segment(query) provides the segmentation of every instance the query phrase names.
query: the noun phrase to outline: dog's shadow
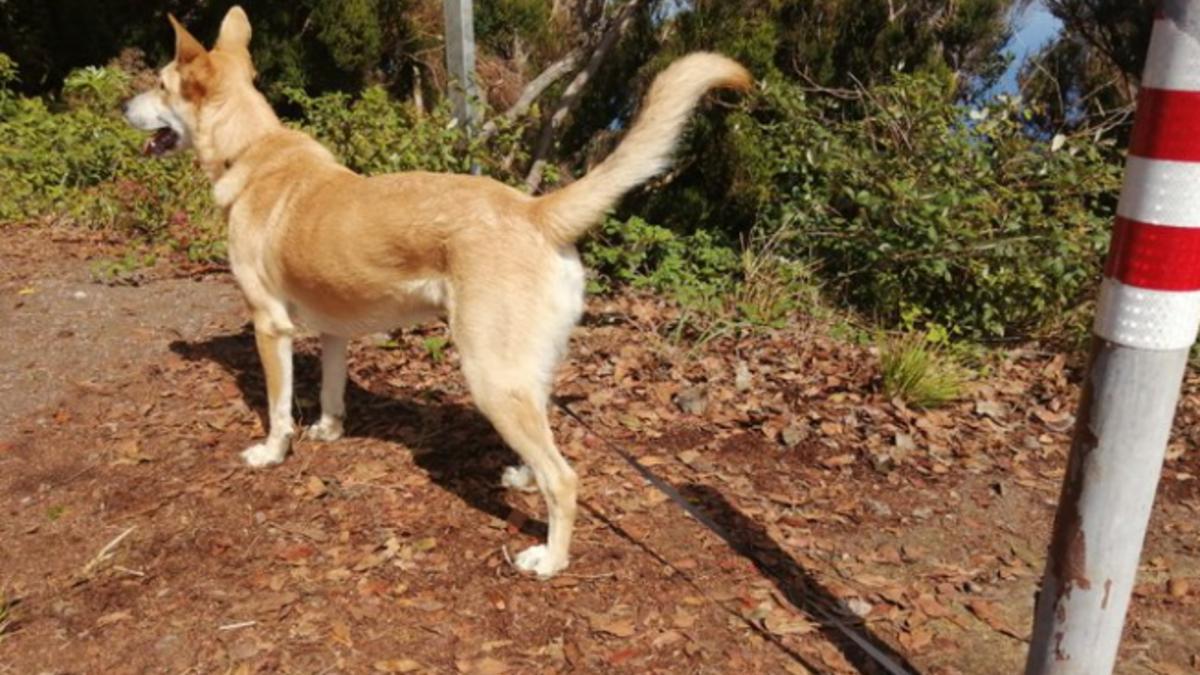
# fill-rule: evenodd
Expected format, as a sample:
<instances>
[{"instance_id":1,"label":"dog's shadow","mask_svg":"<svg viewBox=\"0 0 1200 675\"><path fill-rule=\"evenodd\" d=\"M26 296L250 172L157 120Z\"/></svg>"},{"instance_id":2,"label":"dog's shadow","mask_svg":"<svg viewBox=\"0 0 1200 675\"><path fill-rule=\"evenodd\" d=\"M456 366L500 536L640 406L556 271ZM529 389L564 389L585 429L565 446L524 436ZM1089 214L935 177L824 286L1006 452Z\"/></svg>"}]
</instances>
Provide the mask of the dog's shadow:
<instances>
[{"instance_id":1,"label":"dog's shadow","mask_svg":"<svg viewBox=\"0 0 1200 675\"><path fill-rule=\"evenodd\" d=\"M504 467L519 463L519 459L502 441L485 418L474 407L447 400L441 391L399 387L383 394L364 389L351 378L347 384L346 395L347 418L345 436L349 438L372 438L399 444L409 449L415 462L437 485L456 495L473 508L501 519L508 519L514 508L506 503L499 478ZM187 360L215 362L232 374L248 406L258 414L266 429L268 424L265 381L252 330L248 328L239 333L219 336L196 342L174 341L170 349ZM294 357L294 397L303 404L294 406L300 424L312 424L320 414L316 402L320 387L320 361L317 355L297 351ZM511 520L522 523L519 530L528 535L544 539L547 530L544 522L522 517ZM246 438L247 445L257 439Z\"/></svg>"}]
</instances>

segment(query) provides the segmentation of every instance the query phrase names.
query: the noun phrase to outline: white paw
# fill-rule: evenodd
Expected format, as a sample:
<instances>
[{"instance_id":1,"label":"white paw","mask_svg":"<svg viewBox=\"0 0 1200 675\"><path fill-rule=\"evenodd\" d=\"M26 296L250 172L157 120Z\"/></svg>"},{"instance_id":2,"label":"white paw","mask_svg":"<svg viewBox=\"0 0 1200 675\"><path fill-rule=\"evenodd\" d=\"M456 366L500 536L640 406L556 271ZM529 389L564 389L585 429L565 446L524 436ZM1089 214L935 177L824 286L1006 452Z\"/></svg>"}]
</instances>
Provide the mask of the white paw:
<instances>
[{"instance_id":1,"label":"white paw","mask_svg":"<svg viewBox=\"0 0 1200 675\"><path fill-rule=\"evenodd\" d=\"M317 442L332 442L342 438L344 431L342 420L332 417L322 417L319 422L308 427L305 431L305 438Z\"/></svg>"},{"instance_id":2,"label":"white paw","mask_svg":"<svg viewBox=\"0 0 1200 675\"><path fill-rule=\"evenodd\" d=\"M287 445L281 445L277 448L268 443L261 443L252 446L241 453L244 460L249 466L256 467L263 467L281 463L286 455Z\"/></svg>"},{"instance_id":3,"label":"white paw","mask_svg":"<svg viewBox=\"0 0 1200 675\"><path fill-rule=\"evenodd\" d=\"M548 579L567 567L568 563L566 559L556 560L552 557L546 545L537 545L523 551L517 555L514 564L522 571L535 573L540 579Z\"/></svg>"},{"instance_id":4,"label":"white paw","mask_svg":"<svg viewBox=\"0 0 1200 675\"><path fill-rule=\"evenodd\" d=\"M538 489L533 473L530 467L526 465L506 467L501 476L501 485L506 488L526 492L536 492Z\"/></svg>"}]
</instances>

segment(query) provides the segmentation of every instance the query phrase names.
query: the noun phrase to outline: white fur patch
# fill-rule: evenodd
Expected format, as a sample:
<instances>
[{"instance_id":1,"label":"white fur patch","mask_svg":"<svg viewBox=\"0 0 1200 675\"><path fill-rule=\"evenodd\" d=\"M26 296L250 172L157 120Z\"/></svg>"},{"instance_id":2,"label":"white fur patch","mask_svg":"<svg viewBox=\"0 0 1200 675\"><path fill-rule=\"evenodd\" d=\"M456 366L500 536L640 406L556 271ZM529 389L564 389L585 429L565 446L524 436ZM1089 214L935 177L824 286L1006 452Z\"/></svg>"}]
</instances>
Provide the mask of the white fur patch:
<instances>
[{"instance_id":1,"label":"white fur patch","mask_svg":"<svg viewBox=\"0 0 1200 675\"><path fill-rule=\"evenodd\" d=\"M559 250L558 267L558 281L553 287L552 303L555 308L555 323L547 332L552 341L546 353L541 356L540 373L545 390L548 392L553 382L556 368L566 354L569 343L570 334L582 315L584 304L586 276L575 247L565 247Z\"/></svg>"},{"instance_id":2,"label":"white fur patch","mask_svg":"<svg viewBox=\"0 0 1200 675\"><path fill-rule=\"evenodd\" d=\"M246 449L241 455L248 466L255 467L265 467L281 463L286 456L287 444L271 443L269 438L267 442L256 444Z\"/></svg>"},{"instance_id":3,"label":"white fur patch","mask_svg":"<svg viewBox=\"0 0 1200 675\"><path fill-rule=\"evenodd\" d=\"M181 140L179 149L190 147L190 136L186 124L166 103L161 92L157 90L151 90L138 95L129 101L125 108L125 117L131 126L144 131L152 131L169 127L178 134Z\"/></svg>"},{"instance_id":4,"label":"white fur patch","mask_svg":"<svg viewBox=\"0 0 1200 675\"><path fill-rule=\"evenodd\" d=\"M514 564L522 571L535 573L539 578L546 579L551 577L566 568L568 563L566 559L556 560L552 557L546 545L536 545L525 550L517 555Z\"/></svg>"},{"instance_id":5,"label":"white fur patch","mask_svg":"<svg viewBox=\"0 0 1200 675\"><path fill-rule=\"evenodd\" d=\"M305 430L305 438L318 442L332 442L342 438L344 432L343 423L341 419L335 417L323 415L317 423L310 426Z\"/></svg>"},{"instance_id":6,"label":"white fur patch","mask_svg":"<svg viewBox=\"0 0 1200 675\"><path fill-rule=\"evenodd\" d=\"M537 492L538 488L536 482L532 469L526 465L506 467L501 476L501 485L506 488L526 492Z\"/></svg>"}]
</instances>

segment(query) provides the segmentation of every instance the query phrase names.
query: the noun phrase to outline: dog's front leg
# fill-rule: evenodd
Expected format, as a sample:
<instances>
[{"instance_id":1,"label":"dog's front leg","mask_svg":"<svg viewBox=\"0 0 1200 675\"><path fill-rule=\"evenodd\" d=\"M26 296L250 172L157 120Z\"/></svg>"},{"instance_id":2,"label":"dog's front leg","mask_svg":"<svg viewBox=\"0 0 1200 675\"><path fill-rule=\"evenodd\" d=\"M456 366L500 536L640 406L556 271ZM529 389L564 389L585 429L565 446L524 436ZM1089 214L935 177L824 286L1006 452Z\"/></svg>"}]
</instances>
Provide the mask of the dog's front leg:
<instances>
[{"instance_id":1,"label":"dog's front leg","mask_svg":"<svg viewBox=\"0 0 1200 675\"><path fill-rule=\"evenodd\" d=\"M319 421L304 432L306 437L319 442L332 442L342 437L345 414L344 398L347 381L346 350L348 342L347 338L328 334L321 334L322 350L321 358L322 366L322 375L320 401L321 405L321 416Z\"/></svg>"},{"instance_id":2,"label":"dog's front leg","mask_svg":"<svg viewBox=\"0 0 1200 675\"><path fill-rule=\"evenodd\" d=\"M269 318L255 317L255 338L257 347L265 372L268 392L269 426L268 436L264 441L245 450L241 455L249 465L257 467L266 466L282 462L290 448L294 429L291 409L293 384L292 338L290 332L281 331Z\"/></svg>"}]
</instances>

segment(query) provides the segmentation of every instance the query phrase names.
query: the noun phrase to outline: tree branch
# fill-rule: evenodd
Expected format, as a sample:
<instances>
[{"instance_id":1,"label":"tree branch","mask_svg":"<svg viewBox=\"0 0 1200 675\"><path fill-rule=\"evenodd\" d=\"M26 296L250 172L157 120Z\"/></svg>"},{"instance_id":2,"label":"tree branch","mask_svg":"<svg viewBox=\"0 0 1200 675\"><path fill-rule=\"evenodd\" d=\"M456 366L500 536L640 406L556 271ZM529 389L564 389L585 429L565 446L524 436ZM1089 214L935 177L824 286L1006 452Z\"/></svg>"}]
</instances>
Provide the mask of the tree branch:
<instances>
[{"instance_id":1,"label":"tree branch","mask_svg":"<svg viewBox=\"0 0 1200 675\"><path fill-rule=\"evenodd\" d=\"M530 192L535 192L540 185L547 157L567 117L575 108L581 99L585 87L598 70L609 53L629 26L637 11L644 5L646 0L633 0L621 8L603 31L584 69L579 72L568 86L552 116L543 126L532 157L532 165L525 182Z\"/></svg>"},{"instance_id":2,"label":"tree branch","mask_svg":"<svg viewBox=\"0 0 1200 675\"><path fill-rule=\"evenodd\" d=\"M535 101L552 85L563 77L576 69L583 57L584 52L582 48L576 48L561 59L551 65L526 85L517 101L499 117L509 122L526 113ZM487 122L480 131L479 139L486 140L495 134L498 129L496 119Z\"/></svg>"}]
</instances>

